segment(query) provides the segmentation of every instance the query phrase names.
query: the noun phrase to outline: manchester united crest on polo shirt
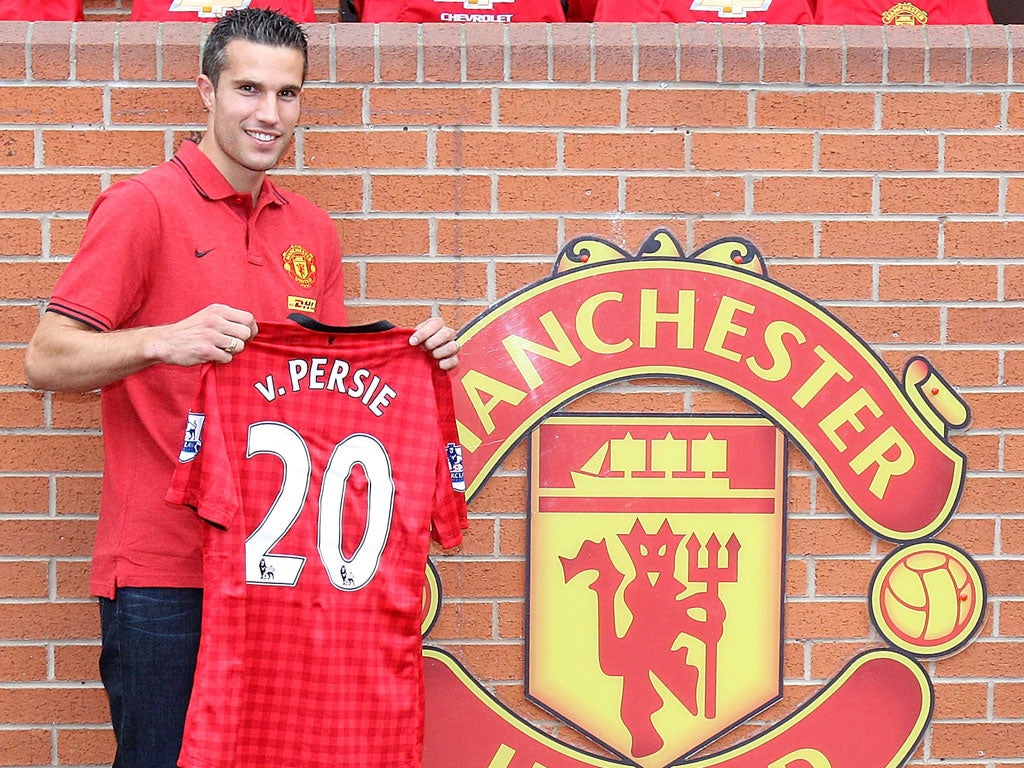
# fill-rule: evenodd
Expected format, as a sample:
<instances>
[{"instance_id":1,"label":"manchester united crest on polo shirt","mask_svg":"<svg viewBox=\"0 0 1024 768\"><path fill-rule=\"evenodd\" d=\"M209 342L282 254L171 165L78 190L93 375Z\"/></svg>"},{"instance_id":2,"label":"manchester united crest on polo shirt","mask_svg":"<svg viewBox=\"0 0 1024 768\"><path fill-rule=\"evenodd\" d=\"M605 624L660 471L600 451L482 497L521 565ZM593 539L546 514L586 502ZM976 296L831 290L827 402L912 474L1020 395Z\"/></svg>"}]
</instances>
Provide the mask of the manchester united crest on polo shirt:
<instances>
[{"instance_id":1,"label":"manchester united crest on polo shirt","mask_svg":"<svg viewBox=\"0 0 1024 768\"><path fill-rule=\"evenodd\" d=\"M291 245L282 255L284 268L298 285L305 289L311 287L315 282L317 268L314 255L299 245Z\"/></svg>"}]
</instances>

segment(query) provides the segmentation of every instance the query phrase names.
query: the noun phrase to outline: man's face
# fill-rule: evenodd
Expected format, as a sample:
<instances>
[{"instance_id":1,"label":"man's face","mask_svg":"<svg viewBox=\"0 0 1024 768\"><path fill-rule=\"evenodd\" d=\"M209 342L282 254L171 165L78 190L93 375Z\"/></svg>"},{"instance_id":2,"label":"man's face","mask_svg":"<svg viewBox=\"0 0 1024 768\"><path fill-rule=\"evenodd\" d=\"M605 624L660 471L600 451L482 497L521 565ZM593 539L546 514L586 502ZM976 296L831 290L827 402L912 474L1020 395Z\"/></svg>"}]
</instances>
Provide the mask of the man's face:
<instances>
[{"instance_id":1,"label":"man's face","mask_svg":"<svg viewBox=\"0 0 1024 768\"><path fill-rule=\"evenodd\" d=\"M291 48L263 45L244 40L232 40L226 47L226 63L216 86L203 74L197 79L200 93L209 112L207 133L199 146L237 190L258 194L264 172L274 167L290 142L299 117L303 72L302 52Z\"/></svg>"}]
</instances>

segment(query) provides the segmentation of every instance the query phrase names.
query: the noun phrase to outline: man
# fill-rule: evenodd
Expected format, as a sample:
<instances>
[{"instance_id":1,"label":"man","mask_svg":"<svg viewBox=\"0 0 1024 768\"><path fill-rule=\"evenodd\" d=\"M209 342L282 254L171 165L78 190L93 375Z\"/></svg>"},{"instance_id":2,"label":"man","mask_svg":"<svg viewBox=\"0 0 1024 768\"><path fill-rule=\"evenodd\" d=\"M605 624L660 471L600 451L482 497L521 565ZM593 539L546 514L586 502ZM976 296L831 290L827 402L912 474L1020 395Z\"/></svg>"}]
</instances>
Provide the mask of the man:
<instances>
[{"instance_id":1,"label":"man","mask_svg":"<svg viewBox=\"0 0 1024 768\"><path fill-rule=\"evenodd\" d=\"M35 388L63 391L102 390L105 465L102 500L93 559L91 591L99 597L103 643L100 665L118 745L114 768L172 768L176 765L198 648L202 595L201 524L190 509L164 501L181 442L181 425L196 391L202 362L229 364L259 330L257 320L280 321L298 310L327 325L345 323L340 247L329 215L305 199L279 188L267 176L291 141L298 117L307 64L305 35L294 21L271 10L248 9L229 15L210 29L197 87L208 114L206 133L198 145L186 141L173 159L104 191L93 208L80 249L62 276L26 352L26 380ZM425 347L446 371L458 363L454 332L433 317L416 327L409 343Z\"/></svg>"}]
</instances>

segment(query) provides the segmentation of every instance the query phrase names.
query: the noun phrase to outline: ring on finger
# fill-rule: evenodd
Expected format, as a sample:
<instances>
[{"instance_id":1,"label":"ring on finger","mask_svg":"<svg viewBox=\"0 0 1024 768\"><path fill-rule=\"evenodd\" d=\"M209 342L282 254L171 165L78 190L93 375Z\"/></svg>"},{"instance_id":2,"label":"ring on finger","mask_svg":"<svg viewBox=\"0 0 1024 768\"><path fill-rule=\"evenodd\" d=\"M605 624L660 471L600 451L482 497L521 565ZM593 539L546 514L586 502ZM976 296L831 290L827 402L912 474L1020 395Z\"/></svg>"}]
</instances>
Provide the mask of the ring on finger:
<instances>
[{"instance_id":1,"label":"ring on finger","mask_svg":"<svg viewBox=\"0 0 1024 768\"><path fill-rule=\"evenodd\" d=\"M236 347L239 340L237 337L232 337L231 341L227 347L225 347L225 351L229 353L233 353L233 352Z\"/></svg>"}]
</instances>

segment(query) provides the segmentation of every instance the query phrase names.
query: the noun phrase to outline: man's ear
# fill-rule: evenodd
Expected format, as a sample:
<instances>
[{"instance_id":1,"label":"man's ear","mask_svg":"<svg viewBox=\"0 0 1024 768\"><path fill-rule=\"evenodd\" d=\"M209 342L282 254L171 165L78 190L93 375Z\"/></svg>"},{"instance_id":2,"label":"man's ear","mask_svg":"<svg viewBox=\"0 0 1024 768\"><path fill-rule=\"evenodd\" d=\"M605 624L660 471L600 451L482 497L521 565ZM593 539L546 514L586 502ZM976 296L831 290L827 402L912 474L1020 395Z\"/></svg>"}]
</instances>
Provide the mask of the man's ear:
<instances>
[{"instance_id":1,"label":"man's ear","mask_svg":"<svg viewBox=\"0 0 1024 768\"><path fill-rule=\"evenodd\" d=\"M215 87L211 80L204 74L200 74L197 79L197 86L205 108L208 110L212 109L215 98Z\"/></svg>"}]
</instances>

